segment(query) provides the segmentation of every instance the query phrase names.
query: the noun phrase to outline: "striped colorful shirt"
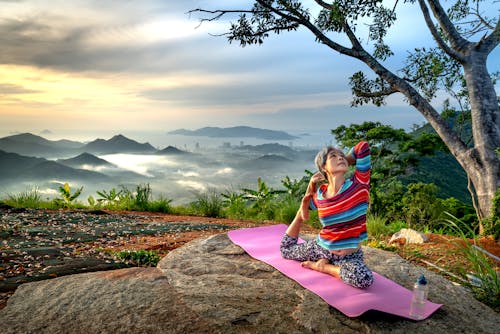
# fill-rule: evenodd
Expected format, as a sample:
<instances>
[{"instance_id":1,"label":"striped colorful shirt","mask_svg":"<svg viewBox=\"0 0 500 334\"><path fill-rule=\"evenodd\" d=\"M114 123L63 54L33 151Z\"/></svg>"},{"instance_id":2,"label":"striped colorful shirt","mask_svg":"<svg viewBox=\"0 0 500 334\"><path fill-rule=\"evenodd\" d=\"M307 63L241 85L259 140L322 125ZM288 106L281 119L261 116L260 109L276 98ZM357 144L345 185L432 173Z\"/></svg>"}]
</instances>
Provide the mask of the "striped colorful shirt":
<instances>
[{"instance_id":1,"label":"striped colorful shirt","mask_svg":"<svg viewBox=\"0 0 500 334\"><path fill-rule=\"evenodd\" d=\"M324 198L328 185L323 183L311 199L311 209L317 209L320 222L323 227L317 237L317 243L324 248L330 250L336 250L352 248L357 248L361 242L367 239L366 216L369 204L370 172L371 167L370 148L367 142L361 141L349 151L348 155L352 154L356 161L355 170L354 174L351 178L347 179L337 194L331 198Z\"/></svg>"}]
</instances>

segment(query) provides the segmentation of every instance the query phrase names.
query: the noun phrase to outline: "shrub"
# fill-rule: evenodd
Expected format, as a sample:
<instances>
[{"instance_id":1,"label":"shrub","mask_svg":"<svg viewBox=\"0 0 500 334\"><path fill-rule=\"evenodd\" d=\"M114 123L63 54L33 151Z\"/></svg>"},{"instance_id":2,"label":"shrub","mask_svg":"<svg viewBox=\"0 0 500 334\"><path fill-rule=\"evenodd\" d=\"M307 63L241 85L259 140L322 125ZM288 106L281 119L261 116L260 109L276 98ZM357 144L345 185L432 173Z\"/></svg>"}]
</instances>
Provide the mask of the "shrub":
<instances>
[{"instance_id":1,"label":"shrub","mask_svg":"<svg viewBox=\"0 0 500 334\"><path fill-rule=\"evenodd\" d=\"M140 211L148 211L151 198L152 198L152 193L151 188L149 184L140 185L142 184L136 186L136 192L134 198L134 209Z\"/></svg>"},{"instance_id":2,"label":"shrub","mask_svg":"<svg viewBox=\"0 0 500 334\"><path fill-rule=\"evenodd\" d=\"M122 251L113 253L114 256L120 260L133 265L138 266L156 266L160 260L160 256L158 255L156 251L136 250L126 250Z\"/></svg>"},{"instance_id":3,"label":"shrub","mask_svg":"<svg viewBox=\"0 0 500 334\"><path fill-rule=\"evenodd\" d=\"M197 200L191 204L192 209L193 207L194 212L202 216L218 218L223 216L223 200L220 194L215 191L215 189L211 189L202 193L196 194Z\"/></svg>"},{"instance_id":4,"label":"shrub","mask_svg":"<svg viewBox=\"0 0 500 334\"><path fill-rule=\"evenodd\" d=\"M162 196L161 195L158 199L154 200L151 201L148 206L148 211L155 212L167 213L171 213L172 209L170 205L172 201L172 200Z\"/></svg>"},{"instance_id":5,"label":"shrub","mask_svg":"<svg viewBox=\"0 0 500 334\"><path fill-rule=\"evenodd\" d=\"M65 207L69 207L73 205L78 197L82 194L83 187L81 187L72 192L70 185L66 182L63 186L59 186L58 190L60 194L60 197L55 199L54 202L61 205Z\"/></svg>"},{"instance_id":6,"label":"shrub","mask_svg":"<svg viewBox=\"0 0 500 334\"><path fill-rule=\"evenodd\" d=\"M367 217L367 231L370 238L379 239L383 236L391 234L392 230L391 230L390 226L387 225L387 219L381 216L373 214L369 214Z\"/></svg>"},{"instance_id":7,"label":"shrub","mask_svg":"<svg viewBox=\"0 0 500 334\"><path fill-rule=\"evenodd\" d=\"M220 195L223 197L223 205L224 215L229 218L237 219L241 219L247 217L247 201L245 198L245 194L236 192L230 189L226 189L226 191Z\"/></svg>"},{"instance_id":8,"label":"shrub","mask_svg":"<svg viewBox=\"0 0 500 334\"><path fill-rule=\"evenodd\" d=\"M284 196L279 202L276 209L274 219L280 222L289 223L294 219L297 212L300 206L300 203L291 193L290 195Z\"/></svg>"}]
</instances>

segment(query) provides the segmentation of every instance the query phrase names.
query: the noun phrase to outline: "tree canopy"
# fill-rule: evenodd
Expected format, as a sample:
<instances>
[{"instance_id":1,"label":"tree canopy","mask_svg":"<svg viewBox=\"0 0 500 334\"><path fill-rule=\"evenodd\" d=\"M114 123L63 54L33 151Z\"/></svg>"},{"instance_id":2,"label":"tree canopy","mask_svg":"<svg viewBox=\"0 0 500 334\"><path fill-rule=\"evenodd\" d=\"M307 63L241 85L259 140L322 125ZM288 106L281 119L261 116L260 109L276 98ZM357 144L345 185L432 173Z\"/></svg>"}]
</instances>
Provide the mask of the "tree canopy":
<instances>
[{"instance_id":1,"label":"tree canopy","mask_svg":"<svg viewBox=\"0 0 500 334\"><path fill-rule=\"evenodd\" d=\"M499 103L494 86L498 73L489 73L486 65L488 57L500 42L500 11L494 9L499 1L467 0L448 1L444 7L439 0L408 0L391 2L379 0L336 0L330 1L316 0L310 1L288 0L255 0L249 7L233 9L194 9L190 13L199 12L201 22L218 20L229 14L239 13L239 18L230 24L225 35L229 42L239 42L241 46L263 43L270 35L305 28L310 31L316 40L333 51L357 59L367 65L372 73L356 72L349 79L353 95L352 105L357 106L370 103L383 107L388 96L397 93L402 94L407 102L424 116L466 172L469 180L478 215L483 218L491 214L493 199L500 185L500 160L495 151L500 147L500 130ZM426 26L434 40L434 47L416 45L408 54L403 68L389 69L386 61L395 54L386 41L387 34L396 23L399 6L412 6L417 4ZM448 115L450 109L456 114L469 113L472 125L472 141L466 141L458 130L452 127L444 116ZM448 112L442 113L431 104L432 99L441 91L450 97L442 108ZM369 30L368 40L362 40L357 34L361 25L367 25Z\"/></svg>"}]
</instances>

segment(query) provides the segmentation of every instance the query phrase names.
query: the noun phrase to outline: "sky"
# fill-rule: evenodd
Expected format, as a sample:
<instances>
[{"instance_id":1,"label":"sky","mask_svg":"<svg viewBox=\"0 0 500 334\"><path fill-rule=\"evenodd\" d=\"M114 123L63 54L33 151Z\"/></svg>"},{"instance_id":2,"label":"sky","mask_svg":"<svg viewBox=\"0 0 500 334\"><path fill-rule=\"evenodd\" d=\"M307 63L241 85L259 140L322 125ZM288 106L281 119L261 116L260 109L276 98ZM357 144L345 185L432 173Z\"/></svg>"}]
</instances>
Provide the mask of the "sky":
<instances>
[{"instance_id":1,"label":"sky","mask_svg":"<svg viewBox=\"0 0 500 334\"><path fill-rule=\"evenodd\" d=\"M0 0L0 137L23 132L43 134L48 138L84 139L94 135L108 138L118 133L129 134L142 132L163 133L180 128L195 129L205 126L225 127L243 125L301 133L326 132L342 124L346 125L371 120L407 129L424 122L424 118L415 110L407 105L401 96L390 97L384 108L369 106L350 108L351 94L347 81L354 72L367 69L358 61L341 55L316 42L310 32L302 30L271 37L261 46L241 47L237 44L229 44L226 38L214 36L228 31L228 21L207 22L199 24L199 15L186 13L191 9L242 8L252 1L142 0L70 0ZM401 61L414 46L431 45L431 37L422 24L422 17L415 15L416 7L401 7L398 22L387 38L396 55L385 64L391 69L401 69ZM490 71L500 70L500 53L497 47L488 64ZM366 34L360 26L360 36L366 39ZM442 102L437 99L434 103L437 107Z\"/></svg>"}]
</instances>

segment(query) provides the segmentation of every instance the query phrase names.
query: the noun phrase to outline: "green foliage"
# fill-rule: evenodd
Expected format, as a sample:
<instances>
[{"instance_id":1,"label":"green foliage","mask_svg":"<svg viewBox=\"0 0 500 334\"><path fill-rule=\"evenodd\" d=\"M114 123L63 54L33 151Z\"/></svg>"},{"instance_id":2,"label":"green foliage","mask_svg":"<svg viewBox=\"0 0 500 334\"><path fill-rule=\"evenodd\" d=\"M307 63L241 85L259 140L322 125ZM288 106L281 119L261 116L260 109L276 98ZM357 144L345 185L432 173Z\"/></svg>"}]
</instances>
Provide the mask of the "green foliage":
<instances>
[{"instance_id":1,"label":"green foliage","mask_svg":"<svg viewBox=\"0 0 500 334\"><path fill-rule=\"evenodd\" d=\"M307 170L305 170L306 175L299 180L295 179L293 180L288 177L290 176L286 176L280 181L285 188L287 193L293 197L300 200L306 191L311 177L313 173Z\"/></svg>"},{"instance_id":2,"label":"green foliage","mask_svg":"<svg viewBox=\"0 0 500 334\"><path fill-rule=\"evenodd\" d=\"M101 196L97 199L97 202L102 204L105 205L111 205L115 203L120 200L120 196L122 195L123 191L123 189L118 191L114 188L112 188L109 192L105 191L107 190L97 191L97 195Z\"/></svg>"},{"instance_id":3,"label":"green foliage","mask_svg":"<svg viewBox=\"0 0 500 334\"><path fill-rule=\"evenodd\" d=\"M114 256L120 260L136 266L153 266L153 267L157 265L161 258L156 251L136 250L126 250L122 251L113 253Z\"/></svg>"},{"instance_id":4,"label":"green foliage","mask_svg":"<svg viewBox=\"0 0 500 334\"><path fill-rule=\"evenodd\" d=\"M28 189L17 194L8 194L5 203L14 207L33 208L40 208L43 206L42 197L37 187L33 187L30 189Z\"/></svg>"},{"instance_id":5,"label":"green foliage","mask_svg":"<svg viewBox=\"0 0 500 334\"><path fill-rule=\"evenodd\" d=\"M73 194L70 185L66 182L63 186L59 186L58 190L60 195L60 197L55 199L54 201L57 205L61 205L64 207L69 207L74 206L76 199L80 196L83 189L83 187L78 188Z\"/></svg>"},{"instance_id":6,"label":"green foliage","mask_svg":"<svg viewBox=\"0 0 500 334\"><path fill-rule=\"evenodd\" d=\"M295 196L287 195L280 198L274 214L274 220L285 223L290 223L294 219L297 212L300 206L300 202Z\"/></svg>"},{"instance_id":7,"label":"green foliage","mask_svg":"<svg viewBox=\"0 0 500 334\"><path fill-rule=\"evenodd\" d=\"M223 207L224 201L221 194L217 193L215 189L211 189L205 192L196 194L196 202L191 203L194 213L204 216L217 218L223 216Z\"/></svg>"},{"instance_id":8,"label":"green foliage","mask_svg":"<svg viewBox=\"0 0 500 334\"><path fill-rule=\"evenodd\" d=\"M271 204L271 200L275 198L279 194L285 193L285 190L276 190L268 187L266 183L259 177L257 181L258 181L258 189L256 190L251 189L247 188L243 188L242 190L245 194L245 198L253 203L252 208L264 209Z\"/></svg>"},{"instance_id":9,"label":"green foliage","mask_svg":"<svg viewBox=\"0 0 500 334\"><path fill-rule=\"evenodd\" d=\"M460 236L464 242L460 244L464 255L472 265L473 269L472 275L476 278L476 283L470 285L477 299L488 305L497 311L500 311L500 279L495 266L491 259L477 248L477 236L472 228L465 223L450 214L447 222L450 228L455 231L455 234ZM473 238L473 244L468 242L468 238ZM467 273L462 273L465 279L468 279Z\"/></svg>"},{"instance_id":10,"label":"green foliage","mask_svg":"<svg viewBox=\"0 0 500 334\"><path fill-rule=\"evenodd\" d=\"M242 219L246 217L247 205L247 201L245 197L245 194L236 192L229 189L220 195L223 197L224 215L229 218L238 219Z\"/></svg>"},{"instance_id":11,"label":"green foliage","mask_svg":"<svg viewBox=\"0 0 500 334\"><path fill-rule=\"evenodd\" d=\"M498 188L495 197L493 198L492 209L492 215L482 221L485 231L483 232L487 235L492 235L497 241L500 237L500 188Z\"/></svg>"},{"instance_id":12,"label":"green foliage","mask_svg":"<svg viewBox=\"0 0 500 334\"><path fill-rule=\"evenodd\" d=\"M366 226L367 224L367 231L370 238L376 239L380 239L384 236L391 234L391 229L387 224L387 219L384 217L376 215L370 214L367 217Z\"/></svg>"},{"instance_id":13,"label":"green foliage","mask_svg":"<svg viewBox=\"0 0 500 334\"><path fill-rule=\"evenodd\" d=\"M149 208L150 201L152 198L152 193L151 188L149 184L145 184L143 185L141 184L136 186L136 192L134 198L134 207L136 210L143 211L147 211Z\"/></svg>"},{"instance_id":14,"label":"green foliage","mask_svg":"<svg viewBox=\"0 0 500 334\"><path fill-rule=\"evenodd\" d=\"M403 209L403 214L406 219L406 221L411 228L421 228L426 225L430 224L437 219L440 213L436 203L436 199L437 187L433 184L416 183L418 184L410 184L407 191L402 199Z\"/></svg>"},{"instance_id":15,"label":"green foliage","mask_svg":"<svg viewBox=\"0 0 500 334\"><path fill-rule=\"evenodd\" d=\"M171 204L172 200L160 195L158 199L155 200L151 200L148 205L148 211L152 212L171 213L172 209Z\"/></svg>"},{"instance_id":16,"label":"green foliage","mask_svg":"<svg viewBox=\"0 0 500 334\"><path fill-rule=\"evenodd\" d=\"M95 199L91 194L87 199L87 201L88 205L92 208L94 208L98 207L98 201L97 203Z\"/></svg>"}]
</instances>

